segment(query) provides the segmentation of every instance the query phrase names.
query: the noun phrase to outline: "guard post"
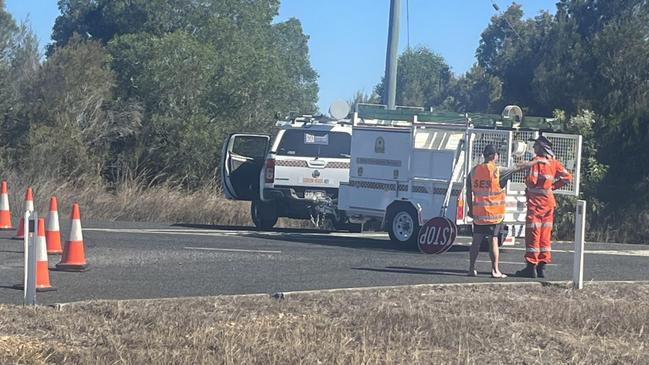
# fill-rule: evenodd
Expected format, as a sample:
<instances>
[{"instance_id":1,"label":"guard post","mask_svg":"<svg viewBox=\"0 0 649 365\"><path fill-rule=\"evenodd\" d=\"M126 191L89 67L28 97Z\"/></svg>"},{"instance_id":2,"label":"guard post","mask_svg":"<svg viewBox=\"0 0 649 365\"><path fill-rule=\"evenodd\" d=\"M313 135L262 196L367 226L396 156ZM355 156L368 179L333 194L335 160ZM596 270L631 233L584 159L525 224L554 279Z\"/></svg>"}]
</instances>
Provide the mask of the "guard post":
<instances>
[{"instance_id":1,"label":"guard post","mask_svg":"<svg viewBox=\"0 0 649 365\"><path fill-rule=\"evenodd\" d=\"M36 258L35 245L37 224L38 220L37 213L26 210L24 217L24 257L25 261L23 295L23 305L35 305L36 287Z\"/></svg>"},{"instance_id":2,"label":"guard post","mask_svg":"<svg viewBox=\"0 0 649 365\"><path fill-rule=\"evenodd\" d=\"M578 200L576 205L575 226L575 242L573 266L573 287L576 289L583 289L583 274L584 254L586 214L586 201Z\"/></svg>"}]
</instances>

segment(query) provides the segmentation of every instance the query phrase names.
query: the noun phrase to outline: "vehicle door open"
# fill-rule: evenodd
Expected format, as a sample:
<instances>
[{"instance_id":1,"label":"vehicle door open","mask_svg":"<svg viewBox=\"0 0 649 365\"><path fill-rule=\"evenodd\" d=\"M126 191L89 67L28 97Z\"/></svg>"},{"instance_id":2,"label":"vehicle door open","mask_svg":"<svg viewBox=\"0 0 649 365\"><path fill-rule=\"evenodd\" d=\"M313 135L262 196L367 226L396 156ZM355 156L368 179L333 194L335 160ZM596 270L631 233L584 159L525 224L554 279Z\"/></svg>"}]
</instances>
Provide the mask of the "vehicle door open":
<instances>
[{"instance_id":1,"label":"vehicle door open","mask_svg":"<svg viewBox=\"0 0 649 365\"><path fill-rule=\"evenodd\" d=\"M227 138L223 147L221 165L221 176L224 193L226 198L237 200L254 200L259 199L260 176L270 144L270 136L266 135L252 134L230 134Z\"/></svg>"}]
</instances>

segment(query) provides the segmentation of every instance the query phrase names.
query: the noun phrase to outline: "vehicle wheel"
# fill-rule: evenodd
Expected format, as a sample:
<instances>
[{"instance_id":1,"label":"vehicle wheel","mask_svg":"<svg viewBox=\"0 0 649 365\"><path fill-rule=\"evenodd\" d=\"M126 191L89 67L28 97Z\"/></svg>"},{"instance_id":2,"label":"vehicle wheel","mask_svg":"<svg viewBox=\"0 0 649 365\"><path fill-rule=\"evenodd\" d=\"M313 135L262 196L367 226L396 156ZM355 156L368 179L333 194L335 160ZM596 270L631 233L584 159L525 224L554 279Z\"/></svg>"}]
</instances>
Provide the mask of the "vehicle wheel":
<instances>
[{"instance_id":1,"label":"vehicle wheel","mask_svg":"<svg viewBox=\"0 0 649 365\"><path fill-rule=\"evenodd\" d=\"M262 229L270 229L276 224L278 219L278 215L276 207L274 204L256 200L251 203L251 217L253 222L257 228Z\"/></svg>"},{"instance_id":2,"label":"vehicle wheel","mask_svg":"<svg viewBox=\"0 0 649 365\"><path fill-rule=\"evenodd\" d=\"M413 207L402 205L394 208L389 211L387 219L387 229L389 236L392 241L411 246L415 246L419 230L418 217Z\"/></svg>"}]
</instances>

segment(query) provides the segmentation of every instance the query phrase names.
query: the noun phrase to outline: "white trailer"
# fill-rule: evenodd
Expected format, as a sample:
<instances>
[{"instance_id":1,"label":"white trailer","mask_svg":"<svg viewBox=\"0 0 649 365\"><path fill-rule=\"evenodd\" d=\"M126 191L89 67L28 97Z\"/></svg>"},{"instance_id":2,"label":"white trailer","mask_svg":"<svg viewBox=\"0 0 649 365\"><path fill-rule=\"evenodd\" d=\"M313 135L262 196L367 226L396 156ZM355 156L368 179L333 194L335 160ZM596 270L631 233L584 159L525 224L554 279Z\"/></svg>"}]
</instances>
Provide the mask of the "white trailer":
<instances>
[{"instance_id":1,"label":"white trailer","mask_svg":"<svg viewBox=\"0 0 649 365\"><path fill-rule=\"evenodd\" d=\"M384 106L358 105L352 121L352 142L349 181L340 184L338 207L353 222L379 221L395 242L415 244L419 227L433 217L442 216L455 220L457 224L467 226L471 223L463 203L465 178L474 166L481 162L481 154L485 144L494 144L500 147L501 156L499 164L506 166L532 158L532 150L527 141L541 133L555 143L557 156L575 176L575 181L556 193L578 195L581 147L581 136L556 133L529 128L521 128L522 114L519 107L509 106L502 115L442 113L433 113L414 108L387 110ZM514 174L506 189L507 194L505 223L511 227L510 234L523 235L526 211L524 173ZM543 118L529 118L528 125L547 127L551 120Z\"/></svg>"}]
</instances>

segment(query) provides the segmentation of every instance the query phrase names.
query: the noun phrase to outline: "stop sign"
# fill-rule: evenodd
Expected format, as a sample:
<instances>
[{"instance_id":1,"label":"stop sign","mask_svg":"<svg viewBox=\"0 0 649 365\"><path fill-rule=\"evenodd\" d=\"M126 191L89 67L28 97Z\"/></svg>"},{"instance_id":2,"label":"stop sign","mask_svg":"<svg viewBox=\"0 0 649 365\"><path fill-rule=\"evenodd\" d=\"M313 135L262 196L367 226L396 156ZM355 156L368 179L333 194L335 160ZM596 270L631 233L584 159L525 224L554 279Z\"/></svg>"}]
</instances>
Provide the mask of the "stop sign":
<instances>
[{"instance_id":1,"label":"stop sign","mask_svg":"<svg viewBox=\"0 0 649 365\"><path fill-rule=\"evenodd\" d=\"M427 254L439 254L447 251L453 244L457 235L457 227L454 222L444 217L434 217L424 224L419 231L417 242L421 252Z\"/></svg>"}]
</instances>

